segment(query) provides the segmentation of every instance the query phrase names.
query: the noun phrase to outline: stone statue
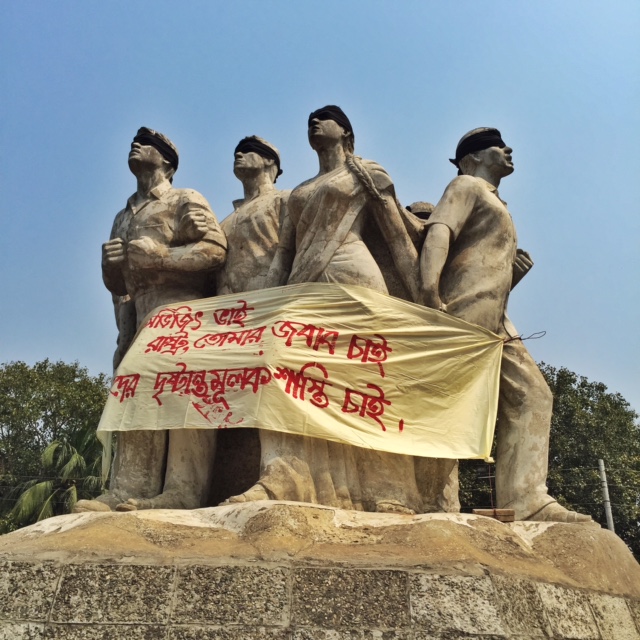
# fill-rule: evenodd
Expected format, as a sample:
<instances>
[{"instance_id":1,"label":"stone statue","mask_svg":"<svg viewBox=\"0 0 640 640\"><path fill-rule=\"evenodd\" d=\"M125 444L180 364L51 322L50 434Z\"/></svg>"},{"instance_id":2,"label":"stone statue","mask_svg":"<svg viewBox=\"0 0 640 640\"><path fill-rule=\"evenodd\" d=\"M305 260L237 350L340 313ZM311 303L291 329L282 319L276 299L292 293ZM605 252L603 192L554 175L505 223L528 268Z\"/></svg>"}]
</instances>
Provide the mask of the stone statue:
<instances>
[{"instance_id":1,"label":"stone statue","mask_svg":"<svg viewBox=\"0 0 640 640\"><path fill-rule=\"evenodd\" d=\"M407 297L414 300L419 296L419 267L418 254L413 242L419 226L397 203L392 181L381 166L354 156L354 133L350 122L340 107L328 106L311 113L308 122L309 143L319 156L319 174L295 188L290 195L280 237L280 243L266 283L271 286L318 281L360 285L388 294L385 276L364 240L365 230L375 228L392 261ZM261 430L261 471L259 481L245 493L231 498L231 502L267 499L303 501L350 509L384 512L414 513L422 511L422 502L416 483L413 458L349 446L324 440Z\"/></svg>"},{"instance_id":2,"label":"stone statue","mask_svg":"<svg viewBox=\"0 0 640 640\"><path fill-rule=\"evenodd\" d=\"M406 206L407 210L417 217L422 220L428 220L435 207L432 203L424 201L418 201Z\"/></svg>"},{"instance_id":3,"label":"stone statue","mask_svg":"<svg viewBox=\"0 0 640 640\"><path fill-rule=\"evenodd\" d=\"M219 295L239 293L264 288L267 274L272 263L278 242L279 230L284 215L289 192L277 190L274 184L282 173L279 151L274 145L257 136L249 136L240 141L234 151L234 174L243 184L244 198L233 201L234 211L222 221L221 226L227 237L228 244L227 261L216 273L216 290ZM255 429L235 428L221 430L217 435L216 459L213 471L212 504L216 504L252 486L258 477L260 454L259 430Z\"/></svg>"},{"instance_id":4,"label":"stone statue","mask_svg":"<svg viewBox=\"0 0 640 640\"><path fill-rule=\"evenodd\" d=\"M516 520L572 522L589 521L589 517L565 509L548 495L546 484L550 425L552 409L552 394L535 362L528 352L506 314L509 292L534 264L528 254L518 249L515 228L505 203L498 194L499 181L513 172L512 149L505 145L498 130L491 128L478 128L464 135L457 146L455 159L450 161L459 169L458 176L448 186L428 221L428 230L421 258L421 271L425 305L491 330L505 339L502 361L497 431L496 476L497 506L514 510Z\"/></svg>"},{"instance_id":5,"label":"stone statue","mask_svg":"<svg viewBox=\"0 0 640 640\"><path fill-rule=\"evenodd\" d=\"M130 320L132 308L125 295L135 307L136 327L154 307L205 297L212 272L223 264L226 256L226 240L209 205L202 195L192 190L172 188L173 176L178 167L178 153L172 142L162 134L143 126L134 138L128 160L130 170L137 178L137 191L128 199L126 207L117 214L109 241L103 245L102 266L104 283L114 296L118 296L116 310L119 320L122 312ZM211 430L180 430L166 431L143 430L118 433L110 490L93 501L79 501L76 510L115 508L126 510L141 508L194 508L204 506L210 487L215 435ZM118 352L122 351L130 339L119 324L123 345L119 344Z\"/></svg>"},{"instance_id":6,"label":"stone statue","mask_svg":"<svg viewBox=\"0 0 640 640\"><path fill-rule=\"evenodd\" d=\"M234 174L243 184L244 198L233 201L234 212L220 223L228 241L228 251L225 265L217 271L217 291L218 295L261 289L265 287L266 278L278 244L278 231L284 215L286 202L289 192L279 191L273 186L281 173L279 151L272 145L258 136L249 136L240 141L234 150Z\"/></svg>"}]
</instances>

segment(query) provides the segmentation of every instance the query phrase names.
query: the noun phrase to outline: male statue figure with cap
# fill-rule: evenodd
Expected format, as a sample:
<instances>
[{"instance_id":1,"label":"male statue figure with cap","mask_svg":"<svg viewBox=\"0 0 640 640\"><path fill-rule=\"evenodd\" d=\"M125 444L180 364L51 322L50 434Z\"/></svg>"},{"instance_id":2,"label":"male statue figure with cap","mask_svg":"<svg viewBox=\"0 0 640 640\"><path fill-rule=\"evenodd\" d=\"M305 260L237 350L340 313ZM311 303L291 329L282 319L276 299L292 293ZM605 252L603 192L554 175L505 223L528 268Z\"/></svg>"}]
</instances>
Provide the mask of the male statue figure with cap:
<instances>
[{"instance_id":1,"label":"male statue figure with cap","mask_svg":"<svg viewBox=\"0 0 640 640\"><path fill-rule=\"evenodd\" d=\"M217 271L217 294L221 295L261 289L265 287L266 278L278 244L278 231L284 214L288 191L280 191L275 188L276 179L282 174L279 152L276 147L256 135L242 138L234 150L234 174L243 184L244 198L233 201L234 212L220 223L228 241L228 251L225 265Z\"/></svg>"},{"instance_id":2,"label":"male statue figure with cap","mask_svg":"<svg viewBox=\"0 0 640 640\"><path fill-rule=\"evenodd\" d=\"M134 138L128 158L129 167L137 180L137 189L115 219L109 241L103 245L102 268L104 283L114 296L129 296L135 307L136 327L154 307L205 297L213 271L223 265L226 254L226 240L208 203L202 195L190 189L176 189L171 185L178 166L178 153L172 141L156 131L142 127ZM76 510L115 508L126 510L138 508L195 508L204 506L210 486L211 465L216 441L212 431L176 429L169 432L142 430L119 433L109 492L93 501L79 501Z\"/></svg>"},{"instance_id":3,"label":"male statue figure with cap","mask_svg":"<svg viewBox=\"0 0 640 640\"><path fill-rule=\"evenodd\" d=\"M500 132L492 128L477 128L466 134L459 142L453 163L458 169L458 176L448 186L428 221L428 230L421 258L421 273L424 301L426 305L488 329L504 338L497 428L496 475L497 507L514 510L517 520L573 522L589 521L590 517L565 509L548 495L546 486L550 426L553 398L548 385L506 314L509 293L533 264L527 253L517 248L517 238L512 218L498 192L499 181L513 172L512 151L502 140Z\"/></svg>"}]
</instances>

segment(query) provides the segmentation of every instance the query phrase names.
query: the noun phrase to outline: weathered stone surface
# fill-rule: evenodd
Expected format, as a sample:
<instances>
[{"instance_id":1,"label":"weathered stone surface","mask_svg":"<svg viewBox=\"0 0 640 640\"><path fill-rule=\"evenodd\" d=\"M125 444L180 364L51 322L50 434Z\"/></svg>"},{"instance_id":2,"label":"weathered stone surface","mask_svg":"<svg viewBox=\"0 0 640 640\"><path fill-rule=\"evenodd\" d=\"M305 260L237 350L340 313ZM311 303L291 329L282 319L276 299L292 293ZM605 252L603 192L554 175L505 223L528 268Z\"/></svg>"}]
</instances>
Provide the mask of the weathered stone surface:
<instances>
[{"instance_id":1,"label":"weathered stone surface","mask_svg":"<svg viewBox=\"0 0 640 640\"><path fill-rule=\"evenodd\" d=\"M504 640L505 636L499 635L480 635L454 632L441 635L440 634L434 635L428 632L420 631L416 631L412 637L412 640L455 640L462 639L467 640L471 639L484 640ZM514 636L509 638L509 640L530 640L530 636Z\"/></svg>"},{"instance_id":2,"label":"weathered stone surface","mask_svg":"<svg viewBox=\"0 0 640 640\"><path fill-rule=\"evenodd\" d=\"M65 567L63 576L52 613L52 621L57 622L119 622L160 623L168 620L174 569L169 567L101 565L87 565L70 565Z\"/></svg>"},{"instance_id":3,"label":"weathered stone surface","mask_svg":"<svg viewBox=\"0 0 640 640\"><path fill-rule=\"evenodd\" d=\"M411 608L412 620L417 626L436 633L453 632L495 634L504 638L505 630L501 622L495 589L487 576L450 576L419 574L411 576Z\"/></svg>"},{"instance_id":4,"label":"weathered stone surface","mask_svg":"<svg viewBox=\"0 0 640 640\"><path fill-rule=\"evenodd\" d=\"M303 569L295 572L293 582L292 623L296 626L315 626L327 628L349 627L401 628L409 626L409 616L407 598L407 574L397 571L387 571L347 569L331 569L327 570Z\"/></svg>"},{"instance_id":5,"label":"weathered stone surface","mask_svg":"<svg viewBox=\"0 0 640 640\"><path fill-rule=\"evenodd\" d=\"M409 640L413 640L414 636L409 631L385 630L387 631L375 630L334 630L312 629L300 629L293 632L292 640Z\"/></svg>"},{"instance_id":6,"label":"weathered stone surface","mask_svg":"<svg viewBox=\"0 0 640 640\"><path fill-rule=\"evenodd\" d=\"M505 627L513 634L524 634L528 637L547 637L551 633L546 620L541 600L533 582L523 579L495 575L491 578L495 589L500 615Z\"/></svg>"},{"instance_id":7,"label":"weathered stone surface","mask_svg":"<svg viewBox=\"0 0 640 640\"><path fill-rule=\"evenodd\" d=\"M266 569L255 567L216 567L196 566L184 568L179 571L175 597L176 603L172 616L172 622L182 623L237 624L270 625L285 625L288 612L286 574L283 569L273 568Z\"/></svg>"},{"instance_id":8,"label":"weathered stone surface","mask_svg":"<svg viewBox=\"0 0 640 640\"><path fill-rule=\"evenodd\" d=\"M553 637L559 640L633 638L640 616L638 566L626 550L622 553L615 537L594 526L537 523L508 525L487 518L458 514L412 516L351 512L316 505L264 502L191 511L152 511L82 514L53 518L0 538L0 640L86 639L243 640L440 640L467 637L530 640ZM577 538L586 549L577 551L582 559L572 565L561 555L570 553ZM593 563L586 564L589 547ZM556 549L548 543L552 532Z\"/></svg>"},{"instance_id":9,"label":"weathered stone surface","mask_svg":"<svg viewBox=\"0 0 640 640\"><path fill-rule=\"evenodd\" d=\"M169 632L168 640L292 640L291 631L283 629L260 627L234 626L217 627L197 626L190 625L182 627L172 627Z\"/></svg>"},{"instance_id":10,"label":"weathered stone surface","mask_svg":"<svg viewBox=\"0 0 640 640\"><path fill-rule=\"evenodd\" d=\"M631 599L627 599L626 601L637 629L640 633L640 601Z\"/></svg>"},{"instance_id":11,"label":"weathered stone surface","mask_svg":"<svg viewBox=\"0 0 640 640\"><path fill-rule=\"evenodd\" d=\"M60 568L50 563L30 563L12 562L0 562L0 619L44 621L51 606L60 572Z\"/></svg>"},{"instance_id":12,"label":"weathered stone surface","mask_svg":"<svg viewBox=\"0 0 640 640\"><path fill-rule=\"evenodd\" d=\"M640 636L637 630L626 602L623 598L615 597L602 594L589 594L588 599L599 630L603 640L637 640Z\"/></svg>"},{"instance_id":13,"label":"weathered stone surface","mask_svg":"<svg viewBox=\"0 0 640 640\"><path fill-rule=\"evenodd\" d=\"M554 523L500 523L492 519L466 514L429 514L414 516L353 512L322 506L269 501L187 511L154 510L124 513L87 513L56 517L0 537L0 560L36 562L46 560L74 564L104 562L108 563L157 565L180 564L202 565L255 562L275 562L290 566L341 567L388 569L426 567L432 572L472 574L484 571L640 599L640 566L620 539L598 526Z\"/></svg>"},{"instance_id":14,"label":"weathered stone surface","mask_svg":"<svg viewBox=\"0 0 640 640\"><path fill-rule=\"evenodd\" d=\"M550 584L539 583L536 586L548 616L554 636L579 640L599 640L600 636L597 629L593 615L590 610L586 596L581 592Z\"/></svg>"},{"instance_id":15,"label":"weathered stone surface","mask_svg":"<svg viewBox=\"0 0 640 640\"><path fill-rule=\"evenodd\" d=\"M557 570L570 580L563 583L599 591L619 594L635 595L638 585L638 564L624 542L612 532L598 526L580 525L563 525L521 521L511 525L512 531L530 543L533 553L550 561Z\"/></svg>"},{"instance_id":16,"label":"weathered stone surface","mask_svg":"<svg viewBox=\"0 0 640 640\"><path fill-rule=\"evenodd\" d=\"M138 624L117 625L109 624L58 624L54 625L47 625L44 636L45 640L165 640L167 631L164 626Z\"/></svg>"},{"instance_id":17,"label":"weathered stone surface","mask_svg":"<svg viewBox=\"0 0 640 640\"><path fill-rule=\"evenodd\" d=\"M12 623L0 622L0 640L44 640L44 625L35 623Z\"/></svg>"}]
</instances>

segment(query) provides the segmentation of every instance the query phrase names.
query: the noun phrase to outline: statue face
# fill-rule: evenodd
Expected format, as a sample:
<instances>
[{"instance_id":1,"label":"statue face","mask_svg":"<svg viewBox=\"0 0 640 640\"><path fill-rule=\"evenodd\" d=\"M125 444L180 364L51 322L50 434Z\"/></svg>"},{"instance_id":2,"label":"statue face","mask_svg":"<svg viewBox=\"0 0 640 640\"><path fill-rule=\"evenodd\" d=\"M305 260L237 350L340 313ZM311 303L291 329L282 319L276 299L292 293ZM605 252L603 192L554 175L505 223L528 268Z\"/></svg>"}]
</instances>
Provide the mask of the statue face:
<instances>
[{"instance_id":1,"label":"statue face","mask_svg":"<svg viewBox=\"0 0 640 640\"><path fill-rule=\"evenodd\" d=\"M267 165L268 161L258 153L254 152L243 152L237 151L234 156L234 174L240 179L245 176L249 175L253 175L264 170Z\"/></svg>"},{"instance_id":2,"label":"statue face","mask_svg":"<svg viewBox=\"0 0 640 640\"><path fill-rule=\"evenodd\" d=\"M314 149L324 144L331 144L340 141L346 136L346 132L339 124L332 120L320 120L313 118L308 130L308 136L310 144Z\"/></svg>"},{"instance_id":3,"label":"statue face","mask_svg":"<svg viewBox=\"0 0 640 640\"><path fill-rule=\"evenodd\" d=\"M500 177L506 176L510 174L514 171L514 167L512 159L512 148L507 146L503 147L491 147L474 153L480 160L482 165Z\"/></svg>"},{"instance_id":4,"label":"statue face","mask_svg":"<svg viewBox=\"0 0 640 640\"><path fill-rule=\"evenodd\" d=\"M168 164L160 152L154 147L147 145L143 145L138 142L133 142L129 153L128 160L129 168L136 176L145 171L153 171L160 168L165 168Z\"/></svg>"}]
</instances>

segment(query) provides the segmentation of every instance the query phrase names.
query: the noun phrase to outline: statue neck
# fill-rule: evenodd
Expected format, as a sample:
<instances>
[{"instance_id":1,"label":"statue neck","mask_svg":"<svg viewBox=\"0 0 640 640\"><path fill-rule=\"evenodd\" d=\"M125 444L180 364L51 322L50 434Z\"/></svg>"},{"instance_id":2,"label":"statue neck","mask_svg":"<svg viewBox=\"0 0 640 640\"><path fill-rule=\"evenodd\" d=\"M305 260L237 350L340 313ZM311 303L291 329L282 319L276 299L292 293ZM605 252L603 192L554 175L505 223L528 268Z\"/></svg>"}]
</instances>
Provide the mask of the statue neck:
<instances>
[{"instance_id":1,"label":"statue neck","mask_svg":"<svg viewBox=\"0 0 640 640\"><path fill-rule=\"evenodd\" d=\"M150 172L145 172L140 175L136 176L137 180L137 194L140 199L147 199L154 188L167 181L165 172L160 168Z\"/></svg>"},{"instance_id":2,"label":"statue neck","mask_svg":"<svg viewBox=\"0 0 640 640\"><path fill-rule=\"evenodd\" d=\"M498 188L500 184L502 176L499 175L487 168L482 165L478 165L473 173L474 177L481 178L495 187Z\"/></svg>"},{"instance_id":3,"label":"statue neck","mask_svg":"<svg viewBox=\"0 0 640 640\"><path fill-rule=\"evenodd\" d=\"M244 193L244 201L246 202L253 199L262 194L275 189L274 184L267 172L259 172L261 173L243 179L242 181Z\"/></svg>"},{"instance_id":4,"label":"statue neck","mask_svg":"<svg viewBox=\"0 0 640 640\"><path fill-rule=\"evenodd\" d=\"M346 161L346 154L340 141L338 143L329 147L322 147L317 150L319 161L319 174L323 174L328 173L343 166Z\"/></svg>"}]
</instances>

